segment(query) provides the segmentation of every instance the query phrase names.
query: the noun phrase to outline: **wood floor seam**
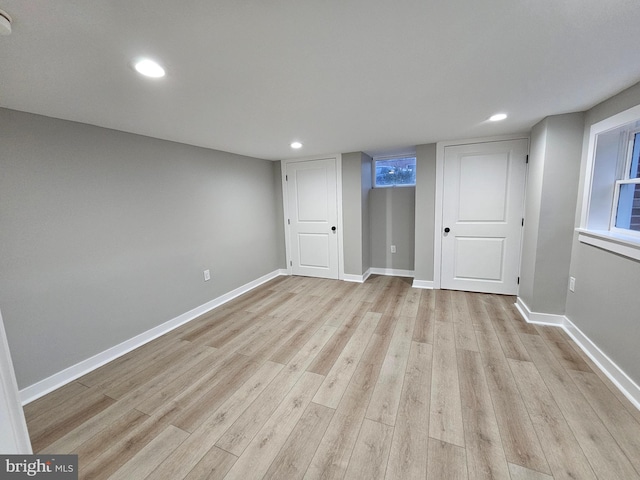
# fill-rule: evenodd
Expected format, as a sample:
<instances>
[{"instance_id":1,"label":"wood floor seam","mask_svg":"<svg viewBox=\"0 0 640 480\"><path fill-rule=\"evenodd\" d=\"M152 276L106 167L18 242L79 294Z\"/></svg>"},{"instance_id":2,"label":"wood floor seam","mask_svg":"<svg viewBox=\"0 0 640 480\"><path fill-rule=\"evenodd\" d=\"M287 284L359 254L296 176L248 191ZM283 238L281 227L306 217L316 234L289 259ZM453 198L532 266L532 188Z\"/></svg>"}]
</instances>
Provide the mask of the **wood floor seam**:
<instances>
[{"instance_id":1,"label":"wood floor seam","mask_svg":"<svg viewBox=\"0 0 640 480\"><path fill-rule=\"evenodd\" d=\"M569 336L555 327L526 324L514 306L515 297L455 291L413 289L409 278L372 275L362 284L307 277L278 277L27 405L24 410L35 453L79 455L79 479L156 480L345 479L508 480L593 479L640 480L640 413Z\"/></svg>"}]
</instances>

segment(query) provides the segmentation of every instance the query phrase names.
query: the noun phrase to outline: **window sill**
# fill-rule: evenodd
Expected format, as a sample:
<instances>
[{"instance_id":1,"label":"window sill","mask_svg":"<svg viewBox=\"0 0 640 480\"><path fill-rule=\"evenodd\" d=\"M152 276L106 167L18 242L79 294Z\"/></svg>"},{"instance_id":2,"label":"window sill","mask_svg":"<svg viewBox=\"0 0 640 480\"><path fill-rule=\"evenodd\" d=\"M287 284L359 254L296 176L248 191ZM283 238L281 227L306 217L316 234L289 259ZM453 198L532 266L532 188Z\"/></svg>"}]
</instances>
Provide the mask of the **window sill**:
<instances>
[{"instance_id":1,"label":"window sill","mask_svg":"<svg viewBox=\"0 0 640 480\"><path fill-rule=\"evenodd\" d=\"M588 230L581 228L577 228L578 236L578 240L582 243L590 245L640 261L640 238L613 233L609 231Z\"/></svg>"},{"instance_id":2,"label":"window sill","mask_svg":"<svg viewBox=\"0 0 640 480\"><path fill-rule=\"evenodd\" d=\"M398 184L394 185L375 185L371 188L379 189L390 188L405 188L416 187L416 184Z\"/></svg>"}]
</instances>

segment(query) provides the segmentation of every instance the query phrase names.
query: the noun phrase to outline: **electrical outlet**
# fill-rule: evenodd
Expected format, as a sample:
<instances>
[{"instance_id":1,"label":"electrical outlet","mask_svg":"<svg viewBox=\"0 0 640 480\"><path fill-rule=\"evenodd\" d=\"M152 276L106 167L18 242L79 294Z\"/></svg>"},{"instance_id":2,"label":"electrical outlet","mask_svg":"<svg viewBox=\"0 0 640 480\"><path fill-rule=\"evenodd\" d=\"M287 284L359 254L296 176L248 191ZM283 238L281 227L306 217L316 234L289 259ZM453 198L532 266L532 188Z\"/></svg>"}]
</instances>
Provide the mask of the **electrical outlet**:
<instances>
[{"instance_id":1,"label":"electrical outlet","mask_svg":"<svg viewBox=\"0 0 640 480\"><path fill-rule=\"evenodd\" d=\"M396 253L396 247L395 245L391 245L390 248L391 253Z\"/></svg>"},{"instance_id":2,"label":"electrical outlet","mask_svg":"<svg viewBox=\"0 0 640 480\"><path fill-rule=\"evenodd\" d=\"M569 282L569 289L571 292L575 292L575 277L570 277Z\"/></svg>"},{"instance_id":3,"label":"electrical outlet","mask_svg":"<svg viewBox=\"0 0 640 480\"><path fill-rule=\"evenodd\" d=\"M203 273L204 275L204 281L209 281L211 277L210 275L210 271L208 268L206 271L205 269Z\"/></svg>"}]
</instances>

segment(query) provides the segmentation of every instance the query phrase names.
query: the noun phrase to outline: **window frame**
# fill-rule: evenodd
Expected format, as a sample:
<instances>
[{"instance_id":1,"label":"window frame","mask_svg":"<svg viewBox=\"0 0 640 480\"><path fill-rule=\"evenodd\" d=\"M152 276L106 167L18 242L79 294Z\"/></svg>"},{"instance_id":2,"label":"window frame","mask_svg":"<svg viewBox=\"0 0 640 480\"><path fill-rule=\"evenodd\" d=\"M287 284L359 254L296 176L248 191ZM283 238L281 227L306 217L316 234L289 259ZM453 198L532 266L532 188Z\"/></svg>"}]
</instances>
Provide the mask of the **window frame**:
<instances>
[{"instance_id":1,"label":"window frame","mask_svg":"<svg viewBox=\"0 0 640 480\"><path fill-rule=\"evenodd\" d=\"M372 188L376 189L379 188L395 188L416 187L417 177L413 184L378 185L376 181L376 167L378 162L381 161L399 160L406 159L415 159L414 165L417 172L417 157L415 153L407 153L405 154L400 154L380 156L376 156L372 157Z\"/></svg>"},{"instance_id":2,"label":"window frame","mask_svg":"<svg viewBox=\"0 0 640 480\"><path fill-rule=\"evenodd\" d=\"M582 193L583 197L579 226L576 230L580 242L635 259L640 261L640 232L628 229L619 228L615 226L619 196L620 185L640 183L640 179L630 179L630 160L629 144L631 132L640 132L640 105L635 106L592 125L589 134L589 140L586 161L586 170ZM599 135L617 132L627 134L626 148L621 138L615 165L612 160L597 162L598 146L597 142ZM603 186L610 185L611 192L610 196L597 196L602 192L595 192L594 185ZM597 170L603 175L602 170L596 167L603 165L606 175L604 183L599 177ZM604 201L612 203L603 210ZM612 178L609 184L607 178Z\"/></svg>"},{"instance_id":3,"label":"window frame","mask_svg":"<svg viewBox=\"0 0 640 480\"><path fill-rule=\"evenodd\" d=\"M620 235L636 237L640 240L640 231L617 227L616 225L619 207L620 196L621 190L623 185L640 185L640 176L632 178L631 175L634 159L634 153L640 146L636 146L636 142L640 142L640 128L634 128L626 133L626 139L627 149L622 170L618 175L619 178L615 181L614 190L614 197L610 222L609 230Z\"/></svg>"}]
</instances>

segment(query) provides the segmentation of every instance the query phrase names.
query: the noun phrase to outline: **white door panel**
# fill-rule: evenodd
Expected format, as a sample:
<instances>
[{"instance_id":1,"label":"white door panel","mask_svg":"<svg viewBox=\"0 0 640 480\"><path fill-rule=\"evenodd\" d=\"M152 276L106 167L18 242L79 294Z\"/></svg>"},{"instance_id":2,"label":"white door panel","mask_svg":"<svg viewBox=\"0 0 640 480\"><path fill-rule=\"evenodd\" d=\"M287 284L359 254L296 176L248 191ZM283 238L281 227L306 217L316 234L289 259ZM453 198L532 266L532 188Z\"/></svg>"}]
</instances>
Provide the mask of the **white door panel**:
<instances>
[{"instance_id":1,"label":"white door panel","mask_svg":"<svg viewBox=\"0 0 640 480\"><path fill-rule=\"evenodd\" d=\"M294 179L297 197L296 201L297 219L301 222L322 222L328 220L327 177L327 169L325 165L321 165L311 168L300 168L294 169Z\"/></svg>"},{"instance_id":2,"label":"white door panel","mask_svg":"<svg viewBox=\"0 0 640 480\"><path fill-rule=\"evenodd\" d=\"M507 201L509 160L507 154L498 154L496 155L472 155L460 157L460 174L458 222L505 222Z\"/></svg>"},{"instance_id":3,"label":"white door panel","mask_svg":"<svg viewBox=\"0 0 640 480\"><path fill-rule=\"evenodd\" d=\"M330 239L328 234L318 234L298 233L299 265L305 267L309 267L330 268L330 247L329 249Z\"/></svg>"},{"instance_id":4,"label":"white door panel","mask_svg":"<svg viewBox=\"0 0 640 480\"><path fill-rule=\"evenodd\" d=\"M492 293L517 294L526 170L526 157L528 145L525 139L445 147L444 164L443 219L441 288Z\"/></svg>"},{"instance_id":5,"label":"white door panel","mask_svg":"<svg viewBox=\"0 0 640 480\"><path fill-rule=\"evenodd\" d=\"M292 274L337 279L339 270L338 266L337 201L337 170L335 158L287 163L286 170L287 196L289 216L288 223Z\"/></svg>"},{"instance_id":6,"label":"white door panel","mask_svg":"<svg viewBox=\"0 0 640 480\"><path fill-rule=\"evenodd\" d=\"M467 237L456 237L455 252L454 278L459 279L493 281L500 281L504 277L503 266L504 268L505 238Z\"/></svg>"}]
</instances>

